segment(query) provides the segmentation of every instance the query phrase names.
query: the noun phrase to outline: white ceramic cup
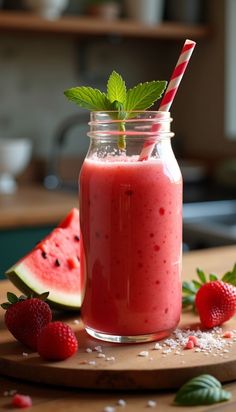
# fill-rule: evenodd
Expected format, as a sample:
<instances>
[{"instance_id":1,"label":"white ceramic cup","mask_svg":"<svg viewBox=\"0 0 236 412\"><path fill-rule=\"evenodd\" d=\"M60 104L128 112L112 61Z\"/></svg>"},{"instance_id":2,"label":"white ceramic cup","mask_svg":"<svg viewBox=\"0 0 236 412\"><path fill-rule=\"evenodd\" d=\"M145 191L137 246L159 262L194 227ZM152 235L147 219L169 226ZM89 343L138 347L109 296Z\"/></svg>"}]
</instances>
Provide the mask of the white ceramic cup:
<instances>
[{"instance_id":1,"label":"white ceramic cup","mask_svg":"<svg viewBox=\"0 0 236 412\"><path fill-rule=\"evenodd\" d=\"M125 0L125 7L127 16L131 18L139 21L145 24L157 24L161 22L163 18L164 6L164 0Z\"/></svg>"},{"instance_id":2,"label":"white ceramic cup","mask_svg":"<svg viewBox=\"0 0 236 412\"><path fill-rule=\"evenodd\" d=\"M15 177L19 174L25 169L29 162L31 157L32 149L32 140L25 138L0 138L0 193L12 193L16 190L17 186L16 182Z\"/></svg>"},{"instance_id":3,"label":"white ceramic cup","mask_svg":"<svg viewBox=\"0 0 236 412\"><path fill-rule=\"evenodd\" d=\"M23 3L26 7L42 17L48 19L57 19L61 14L68 4L68 0L23 0Z\"/></svg>"}]
</instances>

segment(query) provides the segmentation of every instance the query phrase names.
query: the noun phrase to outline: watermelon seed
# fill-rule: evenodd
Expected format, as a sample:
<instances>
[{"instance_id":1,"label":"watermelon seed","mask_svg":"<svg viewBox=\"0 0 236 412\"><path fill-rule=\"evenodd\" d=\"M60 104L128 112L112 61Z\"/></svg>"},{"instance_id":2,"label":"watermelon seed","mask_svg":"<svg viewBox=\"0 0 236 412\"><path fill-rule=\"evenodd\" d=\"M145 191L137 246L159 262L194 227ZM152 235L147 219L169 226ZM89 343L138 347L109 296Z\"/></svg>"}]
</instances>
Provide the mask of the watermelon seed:
<instances>
[{"instance_id":1,"label":"watermelon seed","mask_svg":"<svg viewBox=\"0 0 236 412\"><path fill-rule=\"evenodd\" d=\"M78 255L77 258L79 262L80 260L79 256Z\"/></svg>"},{"instance_id":2,"label":"watermelon seed","mask_svg":"<svg viewBox=\"0 0 236 412\"><path fill-rule=\"evenodd\" d=\"M58 268L61 264L60 262L59 259L56 259L55 262L55 264Z\"/></svg>"},{"instance_id":3,"label":"watermelon seed","mask_svg":"<svg viewBox=\"0 0 236 412\"><path fill-rule=\"evenodd\" d=\"M81 238L77 235L75 235L74 238L74 240L79 241L80 239Z\"/></svg>"},{"instance_id":4,"label":"watermelon seed","mask_svg":"<svg viewBox=\"0 0 236 412\"><path fill-rule=\"evenodd\" d=\"M42 256L45 260L47 257L47 255L45 251L42 251Z\"/></svg>"}]
</instances>

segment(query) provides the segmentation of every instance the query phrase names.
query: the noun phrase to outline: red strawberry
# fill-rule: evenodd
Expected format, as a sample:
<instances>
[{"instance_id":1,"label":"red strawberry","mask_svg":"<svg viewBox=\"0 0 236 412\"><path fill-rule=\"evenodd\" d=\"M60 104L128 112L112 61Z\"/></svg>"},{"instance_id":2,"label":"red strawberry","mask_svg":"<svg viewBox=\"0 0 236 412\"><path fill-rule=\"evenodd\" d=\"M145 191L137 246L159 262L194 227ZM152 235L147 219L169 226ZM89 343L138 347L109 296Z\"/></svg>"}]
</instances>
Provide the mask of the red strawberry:
<instances>
[{"instance_id":1,"label":"red strawberry","mask_svg":"<svg viewBox=\"0 0 236 412\"><path fill-rule=\"evenodd\" d=\"M51 321L52 317L52 313L50 308L48 304L42 300L48 296L47 293L40 296L40 298L34 298L18 297L12 293L8 293L7 295L9 302L5 303L1 305L6 310L5 317L5 323L7 327L14 337L22 343L35 351L37 348L37 341L39 333L43 327Z\"/></svg>"},{"instance_id":2,"label":"red strawberry","mask_svg":"<svg viewBox=\"0 0 236 412\"><path fill-rule=\"evenodd\" d=\"M31 407L32 405L32 400L29 395L24 395L16 393L13 397L12 400L12 406L18 408L24 408Z\"/></svg>"},{"instance_id":3,"label":"red strawberry","mask_svg":"<svg viewBox=\"0 0 236 412\"><path fill-rule=\"evenodd\" d=\"M39 336L38 341L38 352L43 359L48 360L58 361L63 360L73 355L77 351L78 347L78 343L75 335L73 331L70 326L60 321L51 322L51 323L44 327Z\"/></svg>"},{"instance_id":4,"label":"red strawberry","mask_svg":"<svg viewBox=\"0 0 236 412\"><path fill-rule=\"evenodd\" d=\"M195 303L199 314L202 325L206 328L212 328L220 325L231 318L235 314L236 308L236 287L228 283L221 281L217 280L206 283L201 286L196 295Z\"/></svg>"}]
</instances>

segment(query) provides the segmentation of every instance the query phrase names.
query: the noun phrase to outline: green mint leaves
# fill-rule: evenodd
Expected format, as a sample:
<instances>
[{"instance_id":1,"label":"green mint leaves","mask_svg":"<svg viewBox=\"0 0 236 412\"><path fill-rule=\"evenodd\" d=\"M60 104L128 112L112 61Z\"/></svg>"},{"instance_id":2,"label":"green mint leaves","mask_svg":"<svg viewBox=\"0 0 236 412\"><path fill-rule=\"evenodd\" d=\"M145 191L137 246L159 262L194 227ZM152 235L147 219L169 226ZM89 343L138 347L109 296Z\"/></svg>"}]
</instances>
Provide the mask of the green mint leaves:
<instances>
[{"instance_id":1,"label":"green mint leaves","mask_svg":"<svg viewBox=\"0 0 236 412\"><path fill-rule=\"evenodd\" d=\"M177 405L191 406L202 405L208 405L229 400L231 397L231 393L227 391L222 389L221 383L214 377L208 374L204 374L194 378L189 381L182 386L177 393L174 400Z\"/></svg>"},{"instance_id":2,"label":"green mint leaves","mask_svg":"<svg viewBox=\"0 0 236 412\"><path fill-rule=\"evenodd\" d=\"M194 309L195 305L195 299L197 291L198 291L203 284L211 281L220 280L227 283L231 284L236 287L236 264L235 262L233 269L224 274L221 279L215 274L212 273L208 275L208 279L204 271L198 268L196 270L198 278L198 280L193 280L189 282L185 281L183 281L182 286L182 306L185 307L193 306Z\"/></svg>"},{"instance_id":3,"label":"green mint leaves","mask_svg":"<svg viewBox=\"0 0 236 412\"><path fill-rule=\"evenodd\" d=\"M115 71L113 71L110 76L107 83L107 93L102 92L97 89L82 86L69 89L64 92L65 96L71 101L86 109L93 111L117 111L118 113L117 118L123 120L134 116L134 114L128 112L145 110L151 107L162 95L166 87L167 81L154 81L142 83L139 84L133 88L127 90L125 82L121 76Z\"/></svg>"},{"instance_id":4,"label":"green mint leaves","mask_svg":"<svg viewBox=\"0 0 236 412\"><path fill-rule=\"evenodd\" d=\"M123 106L125 104L127 91L125 82L119 74L114 71L113 71L108 80L107 85L107 97L110 103L118 102L119 103Z\"/></svg>"},{"instance_id":5,"label":"green mint leaves","mask_svg":"<svg viewBox=\"0 0 236 412\"><path fill-rule=\"evenodd\" d=\"M97 89L96 89L89 87L76 87L66 90L64 93L69 100L73 102L86 109L93 111L104 111L111 110L111 104L106 95Z\"/></svg>"}]
</instances>

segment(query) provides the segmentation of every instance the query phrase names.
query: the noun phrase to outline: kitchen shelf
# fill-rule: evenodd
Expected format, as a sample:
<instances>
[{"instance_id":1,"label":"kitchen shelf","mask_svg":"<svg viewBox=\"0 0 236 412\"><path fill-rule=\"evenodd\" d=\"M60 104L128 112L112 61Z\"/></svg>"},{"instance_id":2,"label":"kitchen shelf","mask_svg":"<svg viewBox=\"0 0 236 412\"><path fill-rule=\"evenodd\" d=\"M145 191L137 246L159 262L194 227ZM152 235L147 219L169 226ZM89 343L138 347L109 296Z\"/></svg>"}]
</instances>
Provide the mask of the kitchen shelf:
<instances>
[{"instance_id":1,"label":"kitchen shelf","mask_svg":"<svg viewBox=\"0 0 236 412\"><path fill-rule=\"evenodd\" d=\"M145 25L130 19L121 19L110 21L93 17L81 16L65 16L57 20L51 21L41 18L28 12L14 12L0 11L0 32L14 32L46 34L57 34L79 36L97 36L116 35L131 38L167 39L181 39L188 38L197 39L206 37L209 33L209 27L202 25L189 25L169 22L165 22L159 25L151 26Z\"/></svg>"}]
</instances>

